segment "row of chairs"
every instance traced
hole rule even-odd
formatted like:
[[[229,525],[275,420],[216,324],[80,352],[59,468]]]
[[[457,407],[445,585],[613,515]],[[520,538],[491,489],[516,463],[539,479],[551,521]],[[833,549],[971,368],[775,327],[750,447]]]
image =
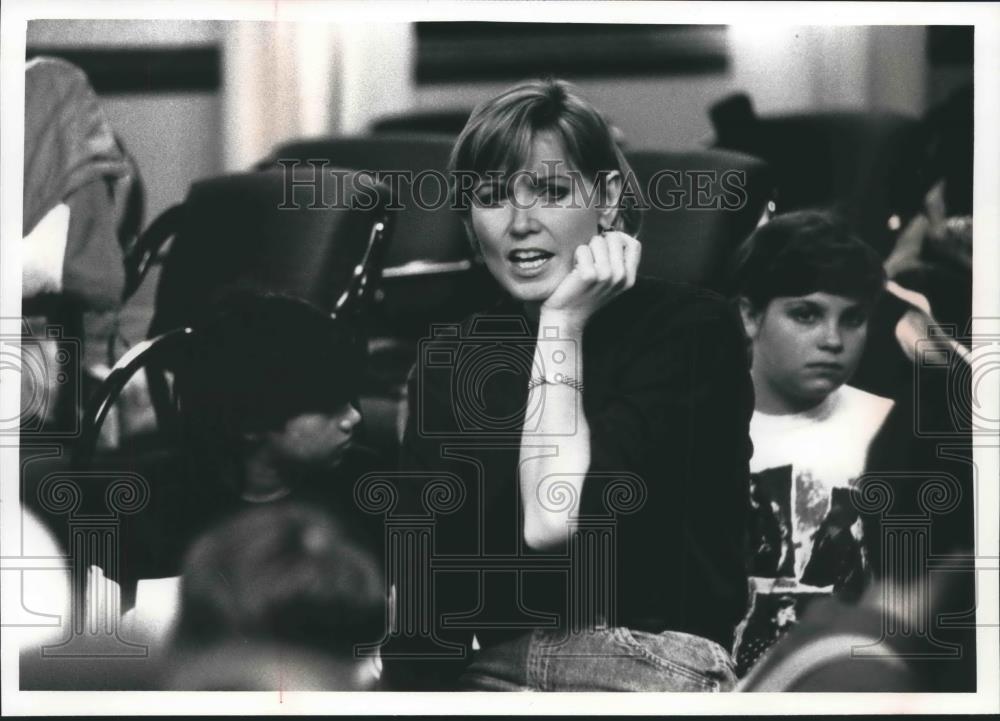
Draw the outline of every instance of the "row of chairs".
[[[147,265],[160,255],[164,256],[149,337],[195,325],[209,304],[224,291],[240,287],[282,291],[296,295],[334,313],[350,299],[353,312],[364,316],[372,354],[362,405],[367,405],[370,442],[389,451],[397,440],[403,385],[419,339],[433,322],[456,321],[489,300],[498,289],[473,255],[460,219],[446,203],[432,209],[419,207],[408,184],[400,184],[398,197],[392,199],[390,188],[377,184],[378,203],[365,210],[349,207],[360,191],[358,171],[445,171],[452,141],[437,136],[368,136],[298,142],[282,146],[253,171],[195,182],[184,202],[162,214],[140,239],[139,250]],[[766,165],[755,158],[720,150],[682,153],[634,151],[628,155],[643,189],[663,169],[679,171],[685,179],[694,171],[715,173],[708,196],[719,198],[722,174],[737,172],[746,191],[741,207],[650,209],[644,217],[642,273],[720,289],[728,256],[754,227],[769,201],[771,185]],[[307,161],[323,161],[324,183],[289,183],[284,171],[290,162],[308,178],[316,177]],[[168,389],[148,371],[153,399],[161,419],[171,411]],[[349,173],[333,182],[332,168],[344,169]],[[81,459],[92,456],[93,444],[81,451]],[[90,427],[85,437],[89,444],[96,435]],[[320,212],[313,207],[318,201],[327,207]]]
[[[837,207],[881,254],[888,255],[895,230],[886,223],[894,215],[906,215],[912,211],[912,200],[923,195],[918,187],[928,179],[921,177],[920,162],[927,142],[925,121],[899,112],[817,111],[758,114],[749,96],[739,91],[716,100],[707,111],[714,133],[713,148],[747,154],[764,160],[771,169],[776,206],[779,212],[811,207]],[[380,118],[371,126],[374,134],[436,134],[454,139],[464,126],[470,111],[462,108],[446,110],[419,110]]]
[[[164,444],[177,439],[176,403],[170,383],[171,366],[184,351],[186,339],[213,299],[236,287],[290,292],[334,314],[353,313],[363,318],[371,352],[361,399],[368,443],[389,458],[395,457],[405,405],[405,378],[416,356],[417,343],[432,323],[456,321],[487,302],[499,290],[473,254],[458,216],[444,203],[430,209],[415,203],[412,186],[362,183],[361,171],[445,172],[455,134],[468,114],[462,111],[420,120],[414,127],[404,118],[389,119],[364,136],[303,140],[282,145],[249,172],[201,180],[193,185],[184,201],[158,217],[131,248],[133,293],[154,264],[162,263],[149,339],[122,358],[88,407],[74,461],[81,468],[93,462],[100,426],[132,375],[144,371]],[[770,164],[750,154],[719,147],[686,152],[633,149],[626,153],[644,193],[664,169],[679,172],[684,179],[709,176],[708,197],[716,201],[724,191],[720,179],[736,177],[743,194],[738,204],[705,208],[689,185],[679,207],[652,207],[644,214],[642,274],[724,290],[725,267],[733,250],[775,205],[819,204],[830,189],[790,194],[787,175],[795,170],[787,163]],[[719,143],[769,154],[761,139],[774,137],[758,129],[746,139],[726,133],[726,112],[714,112]],[[364,185],[377,192],[374,205],[350,207]],[[287,183],[286,168],[295,165],[295,181],[312,180],[318,167],[324,181]],[[816,175],[833,171],[817,165]],[[451,126],[434,127],[443,117]]]
[[[161,263],[149,338],[122,357],[89,403],[72,462],[78,469],[124,467],[151,479],[149,509],[121,526],[140,540],[130,544],[130,563],[117,574],[124,610],[132,606],[138,578],[176,573],[177,553],[157,547],[169,530],[158,517],[185,501],[182,424],[171,381],[172,373],[183,367],[192,334],[212,301],[237,288],[290,292],[335,315],[357,315],[368,337],[369,359],[360,398],[367,443],[390,462],[397,450],[405,407],[405,381],[416,356],[418,341],[432,323],[456,321],[489,301],[499,289],[473,254],[462,224],[446,203],[432,210],[417,206],[406,183],[395,199],[389,186],[370,182],[360,171],[445,171],[452,141],[439,136],[372,136],[297,142],[281,147],[251,171],[195,182],[183,202],[161,214],[142,235],[136,248],[144,273],[155,263]],[[739,210],[703,209],[649,210],[644,220],[644,274],[718,287],[729,253],[753,228],[771,197],[766,164],[748,156],[713,150],[689,153],[632,152],[629,157],[643,186],[658,170],[740,172],[746,177],[746,203]],[[116,453],[95,457],[100,429],[123,389],[136,373],[145,373],[158,426],[152,443],[134,441]],[[281,161],[323,160],[330,182],[291,184]],[[291,178],[312,177],[312,167],[302,163]],[[718,181],[710,185],[710,195],[723,192]],[[305,338],[301,347],[288,352],[309,352]]]
[[[433,322],[455,321],[483,304],[498,290],[472,253],[460,220],[446,204],[432,210],[419,207],[409,186],[403,183],[395,197],[390,186],[363,182],[362,171],[445,172],[454,132],[411,133],[403,121],[379,125],[371,135],[298,141],[279,147],[251,171],[198,181],[183,202],[160,215],[129,248],[129,294],[134,293],[154,265],[162,264],[149,338],[120,359],[89,405],[72,461],[78,469],[93,466],[100,428],[125,385],[136,373],[145,372],[164,443],[175,448],[181,439],[170,377],[202,316],[213,300],[234,289],[252,288],[292,293],[337,316],[357,315],[369,337],[370,356],[361,401],[369,443],[391,457],[398,441],[406,375],[415,358],[417,342]],[[823,204],[852,182],[841,157],[836,172],[825,166],[809,168],[818,177],[834,178],[830,187],[809,190],[789,182],[789,176],[804,173],[803,159],[764,161],[753,155],[767,156],[789,126],[778,123],[770,131],[734,138],[718,131],[717,148],[687,152],[631,150],[627,153],[643,191],[662,170],[678,171],[686,179],[701,173],[715,174],[707,195],[716,199],[723,190],[718,177],[736,172],[745,195],[739,205],[702,208],[690,192],[680,208],[649,209],[643,221],[642,273],[724,290],[724,270],[731,253],[769,210]],[[146,576],[174,574],[175,559],[155,548],[160,533],[155,527],[143,532],[151,547],[131,550],[131,568],[121,569],[122,611],[133,605],[137,577],[130,572],[145,564]],[[327,182],[288,185],[285,166],[296,162],[298,181],[313,174],[306,161],[323,161]],[[164,504],[154,478],[150,509]],[[447,120],[460,128],[466,114],[455,113]]]
[[[326,163],[322,170],[445,172],[453,140],[469,116],[465,109],[410,112],[377,120],[367,136],[312,139],[283,144],[250,172],[194,183],[185,201],[157,219],[130,252],[130,291],[134,292],[153,263],[165,256],[150,336],[195,323],[214,292],[236,283],[294,292],[325,308],[356,264],[357,241],[372,218],[353,212],[275,210],[285,204],[281,164],[299,163],[299,172],[312,173],[307,161]],[[733,95],[713,105],[708,112],[716,132],[715,148],[689,152],[631,150],[627,153],[643,190],[664,169],[679,171],[686,179],[701,171],[739,173],[746,196],[738,208],[695,209],[691,187],[685,208],[650,209],[644,216],[644,251],[640,273],[723,290],[724,270],[731,251],[753,229],[767,206],[778,211],[829,204],[844,209],[878,246],[888,243],[886,220],[897,203],[890,180],[904,176],[915,139],[916,120],[892,114],[824,113],[757,116],[747,96]],[[414,202],[413,189],[405,182],[385,204],[403,209],[385,213],[381,256],[365,313],[373,351],[365,395],[370,402],[369,427],[377,446],[391,447],[396,437],[403,381],[418,339],[431,323],[458,320],[497,292],[494,283],[471,253],[461,222],[450,208],[423,209]],[[306,205],[313,189],[299,187]],[[339,192],[332,183],[324,183],[322,192]],[[713,198],[720,194],[718,179],[710,188]]]
[[[320,201],[345,200],[330,170],[421,173],[431,171],[444,177],[455,131],[468,115],[462,110],[387,118],[370,135],[303,140],[282,145],[249,172],[195,182],[184,202],[161,215],[131,248],[130,292],[136,289],[153,263],[164,257],[150,337],[196,323],[215,294],[230,286],[246,285],[294,293],[331,310],[358,264],[376,214],[383,225],[378,252],[369,254],[370,297],[364,311],[373,351],[363,398],[372,442],[380,448],[392,449],[398,436],[404,379],[419,340],[432,322],[454,322],[485,303],[498,289],[473,255],[458,216],[445,202],[429,209],[416,204],[411,184],[380,187],[379,209],[365,213],[342,208],[320,212],[308,208],[317,190],[328,195]],[[721,175],[736,173],[744,194],[738,207],[697,208],[696,189],[689,185],[681,207],[652,207],[644,214],[642,274],[724,290],[725,265],[736,245],[748,235],[766,210],[828,204],[857,209],[864,204],[844,194],[879,195],[868,186],[882,189],[877,211],[857,210],[879,218],[868,223],[884,228],[889,202],[886,178],[903,168],[914,126],[904,117],[837,113],[757,117],[745,97],[735,96],[712,106],[718,148],[685,152],[631,150],[626,153],[644,193],[663,170],[678,171],[687,181],[704,173],[715,174],[708,197],[719,199]],[[318,171],[328,182],[294,185],[299,210],[289,208],[284,170],[293,163],[299,182]],[[160,382],[151,381],[151,392],[158,407],[166,405],[168,395]],[[846,133],[844,152],[832,153],[830,139]],[[874,164],[885,170],[877,179],[864,170]],[[652,190],[674,189],[662,183]],[[812,152],[794,152],[808,145]],[[766,163],[751,152],[770,158]]]

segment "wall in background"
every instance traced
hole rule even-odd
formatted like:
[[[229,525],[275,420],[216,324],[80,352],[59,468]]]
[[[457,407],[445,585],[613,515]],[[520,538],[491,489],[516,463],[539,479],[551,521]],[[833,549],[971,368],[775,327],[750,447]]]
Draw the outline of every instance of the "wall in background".
[[[138,159],[146,175],[151,216],[182,198],[193,179],[223,172],[246,169],[286,139],[337,132],[362,132],[373,118],[412,108],[467,108],[507,87],[510,81],[415,83],[416,35],[413,24],[401,23],[375,26],[202,21],[49,21],[29,23],[28,44],[50,48],[216,48],[220,52],[221,78],[216,91],[103,93],[110,118]],[[727,28],[728,67],[720,71],[682,75],[627,77],[588,77],[575,79],[585,92],[623,130],[630,145],[687,148],[707,144],[713,138],[706,108],[734,90],[747,90],[760,114],[837,108],[894,110],[919,115],[929,102],[926,29],[922,27],[807,27],[742,25]]]
[[[37,20],[28,23],[27,48],[67,52],[109,52],[110,62],[98,63],[108,72],[93,73],[90,80],[98,87],[101,100],[110,122],[138,162],[146,191],[146,223],[151,222],[160,212],[183,199],[191,183],[196,179],[221,173],[223,166],[222,103],[217,71],[207,80],[196,68],[189,84],[202,86],[195,90],[152,88],[145,89],[132,82],[128,88],[115,77],[115,65],[128,64],[131,51],[152,52],[144,56],[145,60],[156,57],[156,51],[176,52],[167,62],[186,57],[185,50],[195,54],[218,47],[223,35],[223,23],[209,21]],[[159,269],[154,265],[144,284],[122,311],[120,334],[131,344],[145,337],[152,313]],[[185,78],[174,72],[175,84],[183,87]],[[134,74],[135,68],[123,67],[122,71]]]
[[[359,133],[365,131],[370,121],[377,117],[403,111],[413,107],[414,97],[413,69],[415,50],[414,27],[412,23],[386,23],[372,30],[350,26],[340,26],[343,64],[342,107],[339,123],[343,133]]]
[[[221,143],[221,106],[219,92],[204,90],[102,92],[100,96],[110,121],[138,162],[143,175],[147,193],[147,221],[170,205],[182,199],[193,179],[219,173],[222,167]],[[29,52],[34,48],[77,50],[110,49],[193,49],[216,46],[221,38],[222,23],[205,21],[37,20],[28,23],[27,44]]]
[[[282,141],[303,136],[362,132],[375,117],[416,108],[468,108],[510,85],[509,81],[416,83],[417,42],[414,24],[347,25],[250,23],[199,21],[45,20],[28,23],[28,49],[212,50],[216,55],[214,85],[195,89],[131,88],[129,92],[101,91],[109,118],[141,165],[147,189],[147,222],[171,204],[181,201],[191,183],[199,178],[248,168]],[[708,105],[734,91],[747,90],[761,114],[841,108],[880,109],[919,114],[957,84],[971,78],[971,59],[945,43],[935,55],[925,27],[794,27],[769,25],[729,27],[725,34],[729,60],[725,67],[688,74],[579,78],[580,87],[623,130],[630,145],[683,149],[708,144],[713,136],[707,113]],[[132,337],[141,337],[155,282],[154,276],[136,301],[142,308],[135,319]]]
[[[97,19],[67,20],[35,20],[28,23],[27,43],[29,48],[34,44],[50,46],[55,45],[70,47],[133,45],[174,46],[209,44],[218,41],[222,21],[188,20],[101,20]]]
[[[728,36],[730,67],[718,73],[634,78],[571,78],[624,132],[631,146],[655,146],[682,149],[707,144],[713,136],[706,109],[711,103],[738,89],[749,93],[759,114],[832,109],[884,109],[917,114],[925,110],[925,29],[921,27],[801,27],[764,25],[760,26],[730,26]],[[418,108],[470,107],[509,86],[511,81],[420,84],[415,90]]]
[[[413,53],[412,24],[383,24],[376,27],[325,23],[226,22],[223,43],[224,77],[223,117],[224,163],[226,170],[245,170],[270,153],[276,145],[297,138],[363,131],[372,119],[412,107],[412,63]]]
[[[111,122],[139,162],[146,181],[149,219],[183,198],[193,180],[230,171],[244,171],[271,152],[277,143],[299,137],[363,131],[373,117],[412,108],[413,26],[407,23],[384,24],[377,27],[318,23],[227,22],[221,21],[43,20],[28,23],[28,51],[42,49],[83,56],[106,53],[96,61],[106,88],[92,75]],[[152,73],[150,88],[142,88],[141,64],[159,64],[160,73]],[[214,50],[216,68],[204,67],[203,51]],[[189,66],[187,70],[169,67],[178,59]],[[122,77],[115,78],[116,63]]]
[[[374,116],[412,108],[412,25],[401,23],[372,27],[331,24],[203,21],[45,20],[29,22],[27,37],[28,55],[44,50],[86,66],[111,123],[140,165],[146,191],[146,224],[171,205],[182,201],[193,181],[225,172],[246,170],[283,141],[304,136],[362,131]],[[133,343],[145,336],[155,295],[158,269],[154,268],[141,289],[124,310],[122,334]]]
[[[919,26],[870,27],[869,64],[871,70],[869,92],[872,107],[916,115],[922,114],[931,104],[928,89],[927,28]]]

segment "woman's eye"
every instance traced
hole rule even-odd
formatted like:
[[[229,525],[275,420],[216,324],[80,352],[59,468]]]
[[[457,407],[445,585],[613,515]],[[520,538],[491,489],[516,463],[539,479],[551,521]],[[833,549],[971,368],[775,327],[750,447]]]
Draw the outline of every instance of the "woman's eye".
[[[564,200],[569,194],[569,190],[566,186],[558,185],[552,185],[543,187],[540,194],[548,200]]]
[[[476,200],[482,205],[488,207],[497,204],[501,199],[501,191],[495,188],[489,187],[482,187],[484,188],[477,189],[475,193]]]

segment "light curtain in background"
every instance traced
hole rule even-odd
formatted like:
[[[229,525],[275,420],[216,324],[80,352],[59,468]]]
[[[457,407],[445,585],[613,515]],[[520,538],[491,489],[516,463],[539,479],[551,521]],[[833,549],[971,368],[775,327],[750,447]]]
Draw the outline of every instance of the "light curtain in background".
[[[276,145],[297,138],[363,132],[372,119],[411,108],[413,99],[412,67],[415,47],[412,25],[400,23],[364,27],[349,24],[248,22],[225,23],[223,34],[223,93],[222,114],[223,160],[226,171],[245,170],[272,151]]]

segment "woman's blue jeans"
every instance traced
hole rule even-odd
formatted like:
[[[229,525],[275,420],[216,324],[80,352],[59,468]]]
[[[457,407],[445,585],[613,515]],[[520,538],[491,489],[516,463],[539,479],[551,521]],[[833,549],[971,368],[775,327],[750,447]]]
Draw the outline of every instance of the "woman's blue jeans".
[[[570,634],[564,631],[538,629],[479,650],[459,680],[460,691],[566,691],[711,692],[732,690],[736,682],[733,663],[728,653],[717,643],[694,635],[669,631],[655,634],[621,627],[613,627]]]

